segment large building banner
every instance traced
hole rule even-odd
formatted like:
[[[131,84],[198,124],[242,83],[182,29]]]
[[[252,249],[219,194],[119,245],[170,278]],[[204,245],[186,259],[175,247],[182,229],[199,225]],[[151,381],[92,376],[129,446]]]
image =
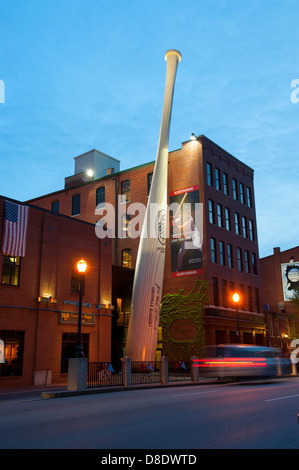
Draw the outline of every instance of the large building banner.
[[[169,194],[169,216],[171,259],[171,269],[172,277],[178,277],[198,274],[202,273],[202,246],[203,218],[202,205],[199,200],[199,185],[189,187],[173,191]]]
[[[281,264],[282,282],[284,301],[291,301],[294,297],[294,289],[299,290],[299,262],[292,262],[286,263]]]

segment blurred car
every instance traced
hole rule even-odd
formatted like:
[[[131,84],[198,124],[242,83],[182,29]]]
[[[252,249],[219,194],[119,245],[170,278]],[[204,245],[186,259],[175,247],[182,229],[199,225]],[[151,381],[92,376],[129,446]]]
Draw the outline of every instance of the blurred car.
[[[208,346],[206,349],[206,354],[204,358],[194,360],[193,366],[199,368],[199,376],[224,378],[239,377],[274,377],[291,373],[291,360],[282,357],[282,352],[279,348],[256,346],[258,345],[234,344],[223,344],[225,345]]]

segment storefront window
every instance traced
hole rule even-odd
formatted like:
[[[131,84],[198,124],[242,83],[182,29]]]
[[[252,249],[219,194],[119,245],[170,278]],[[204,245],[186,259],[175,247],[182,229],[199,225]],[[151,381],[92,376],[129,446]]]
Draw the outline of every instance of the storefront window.
[[[5,351],[5,363],[0,364],[0,377],[17,376],[21,376],[22,374],[23,357],[24,345],[24,332],[7,330],[0,330],[0,339],[4,341]]]

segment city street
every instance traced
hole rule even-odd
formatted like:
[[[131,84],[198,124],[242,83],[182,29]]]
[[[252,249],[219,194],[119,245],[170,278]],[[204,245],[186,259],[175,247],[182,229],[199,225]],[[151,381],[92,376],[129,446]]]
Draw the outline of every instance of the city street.
[[[299,426],[298,422],[299,404],[299,378],[291,377],[271,381],[242,383],[216,384],[137,390],[72,397],[49,399],[40,399],[40,392],[30,393],[14,393],[10,395],[0,394],[0,449],[148,449],[176,450],[195,449],[299,449]]]

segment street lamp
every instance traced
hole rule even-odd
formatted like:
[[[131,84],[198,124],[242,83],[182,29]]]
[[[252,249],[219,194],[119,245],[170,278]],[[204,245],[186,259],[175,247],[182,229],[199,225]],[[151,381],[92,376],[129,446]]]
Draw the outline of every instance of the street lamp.
[[[240,299],[240,298],[239,294],[235,292],[232,297],[234,302],[235,302],[236,306],[236,313],[237,325],[237,329],[236,334],[238,338],[238,343],[240,343],[240,336],[239,319],[239,312],[238,307]]]
[[[85,273],[87,267],[87,263],[82,259],[77,263],[77,268],[79,275],[79,297],[78,318],[78,325],[77,342],[75,350],[75,357],[79,358],[83,358],[84,356],[81,335],[82,311],[82,301],[83,285]]]

